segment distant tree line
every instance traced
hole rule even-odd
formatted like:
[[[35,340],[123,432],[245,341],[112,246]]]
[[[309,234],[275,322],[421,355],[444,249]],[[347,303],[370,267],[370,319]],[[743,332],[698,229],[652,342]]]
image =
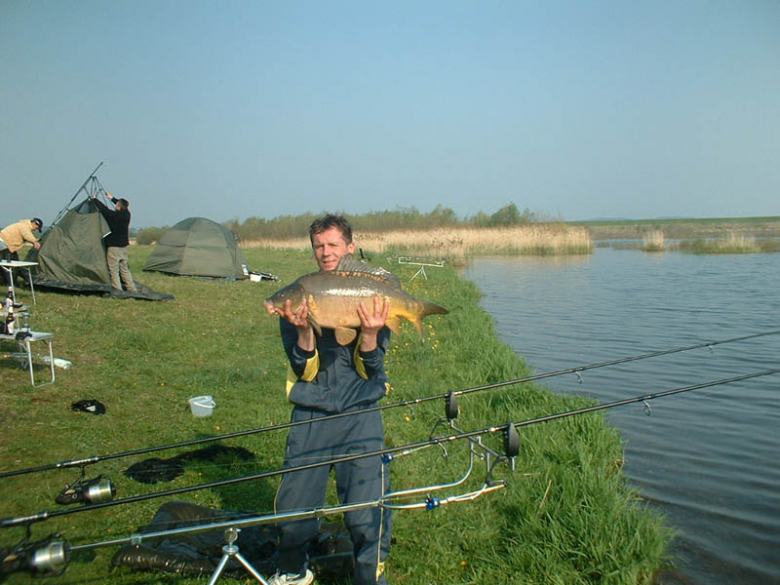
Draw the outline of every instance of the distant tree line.
[[[450,208],[438,205],[431,212],[423,213],[414,207],[356,215],[344,213],[356,230],[367,232],[379,232],[403,230],[426,230],[449,227],[472,227],[477,228],[506,227],[545,221],[527,208],[521,212],[513,202],[489,215],[483,212],[462,219]],[[241,240],[251,240],[264,238],[285,239],[300,237],[307,234],[311,222],[322,214],[305,213],[297,216],[281,216],[271,219],[251,217],[241,222],[237,218],[223,223]],[[136,240],[138,244],[150,244],[156,242],[169,226],[138,229]]]

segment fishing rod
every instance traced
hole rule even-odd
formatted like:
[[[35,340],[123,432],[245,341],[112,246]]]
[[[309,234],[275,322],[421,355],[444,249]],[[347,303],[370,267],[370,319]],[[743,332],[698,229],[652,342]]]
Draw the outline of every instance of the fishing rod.
[[[425,441],[358,454],[340,457],[329,460],[262,472],[257,474],[136,496],[110,501],[100,502],[85,506],[53,511],[44,511],[33,515],[0,520],[0,528],[25,525],[55,517],[164,497],[273,477],[278,475],[354,461],[370,457],[381,456],[390,461],[394,454],[440,445],[463,439],[471,439],[500,432],[504,434],[504,445],[507,452],[519,451],[519,436],[516,429],[528,426],[612,408],[638,402],[647,402],[654,399],[692,391],[780,373],[780,368],[762,371],[678,388],[651,394],[640,395],[618,401],[586,407],[517,422],[510,422],[477,430],[430,438]]]
[[[0,528],[22,525],[89,510],[93,510],[127,504],[213,488],[222,487],[286,474],[304,470],[350,462],[370,457],[383,456],[389,461],[397,453],[410,452],[437,445],[445,441],[456,440],[449,437],[434,437],[426,441],[358,454],[344,456],[332,459],[285,468],[270,470],[251,475],[178,488],[114,500],[100,501],[84,506],[52,511],[45,511],[28,516],[13,518],[0,519]]]
[[[451,396],[459,396],[518,384],[531,382],[573,373],[579,375],[585,371],[709,347],[780,334],[780,329],[766,332],[752,334],[721,340],[705,342],[666,350],[658,351],[539,374],[425,397],[421,397],[373,407],[358,411],[334,414],[315,419],[277,424],[215,436],[109,454],[92,456],[4,472],[0,472],[0,479],[13,476],[59,469],[82,467],[99,462],[132,456],[143,455],[164,450],[193,446],[267,432],[287,429],[297,426],[342,418],[371,412],[418,405],[437,400],[449,400]]]
[[[260,584],[269,585],[260,573],[239,553],[239,548],[235,543],[241,529],[260,525],[323,517],[376,507],[399,509],[424,509],[430,511],[449,504],[476,500],[483,495],[505,488],[506,482],[500,481],[492,484],[486,483],[476,490],[467,493],[441,498],[427,496],[423,502],[403,505],[394,505],[389,502],[406,495],[401,492],[389,493],[376,500],[331,506],[326,506],[304,510],[260,516],[250,516],[217,522],[145,533],[136,533],[126,537],[75,546],[71,546],[57,533],[49,535],[46,539],[30,543],[29,534],[1,560],[3,570],[0,574],[26,571],[34,575],[50,576],[62,574],[69,564],[72,552],[91,550],[96,548],[129,544],[138,546],[146,540],[176,537],[225,529],[224,536],[227,544],[222,547],[223,554],[208,584],[215,584],[229,561],[235,558]],[[439,490],[447,486],[437,486]]]
[[[497,464],[514,458],[519,451],[507,452],[507,457],[498,457],[491,466],[490,456],[495,451],[477,441],[470,444],[468,468],[463,476],[453,482],[414,488],[386,493],[374,500],[330,506],[325,506],[260,516],[256,514],[243,514],[222,521],[134,534],[128,537],[72,546],[58,534],[52,534],[42,540],[31,542],[31,525],[26,525],[26,534],[18,544],[0,553],[0,575],[25,571],[35,575],[59,575],[67,568],[72,552],[125,544],[140,545],[143,541],[182,536],[225,529],[224,535],[227,545],[222,548],[224,553],[209,583],[214,584],[231,558],[240,562],[248,572],[260,582],[269,585],[252,565],[240,554],[235,542],[241,529],[266,524],[321,517],[375,507],[399,510],[425,509],[431,511],[448,504],[475,500],[483,495],[505,488],[508,482],[503,479],[493,480],[492,473]],[[454,488],[463,484],[473,473],[475,457],[481,457],[486,463],[486,477],[478,489],[463,493],[440,498],[430,494]],[[418,496],[425,493],[424,500],[406,504],[394,502]],[[484,456],[477,453],[478,447],[484,449]]]
[[[261,583],[268,585],[267,581],[241,556],[235,543],[238,533],[243,527],[309,518],[319,518],[332,514],[379,506],[396,509],[420,509],[433,510],[450,503],[472,501],[484,494],[506,487],[506,480],[491,480],[492,467],[487,463],[488,473],[480,489],[442,499],[427,495],[424,502],[401,505],[392,504],[393,498],[402,498],[428,491],[436,491],[459,485],[470,473],[473,466],[475,443],[482,435],[503,431],[506,456],[502,459],[512,461],[519,452],[519,436],[517,428],[611,408],[632,403],[641,402],[690,391],[778,373],[780,368],[645,395],[641,395],[613,402],[520,421],[446,437],[431,438],[429,442],[450,441],[468,437],[471,441],[469,469],[463,479],[452,483],[388,493],[374,501],[356,503],[262,516],[246,516],[220,522],[148,533],[134,534],[129,537],[71,547],[59,534],[55,533],[42,540],[31,542],[31,522],[25,522],[26,535],[16,546],[5,550],[0,558],[0,575],[23,571],[36,575],[58,575],[66,570],[72,551],[87,550],[99,547],[125,544],[140,545],[143,540],[175,536],[216,530],[224,528],[227,545],[222,548],[223,555],[208,585],[214,585],[230,559],[235,559],[254,577]],[[375,452],[363,456],[374,456]],[[321,465],[333,463],[324,461]],[[393,451],[385,448],[382,452]],[[486,448],[488,454],[493,450]]]
[[[446,498],[446,502],[440,498],[426,497],[424,504],[395,504],[391,502],[458,487],[463,484],[473,472],[475,459],[478,455],[474,444],[471,445],[468,468],[462,477],[452,482],[389,492],[377,499],[364,502],[318,507],[307,510],[298,510],[290,512],[281,512],[259,517],[253,514],[244,514],[232,519],[216,523],[204,524],[153,533],[137,534],[127,538],[114,539],[96,543],[74,546],[70,550],[85,550],[99,547],[126,544],[139,544],[143,540],[151,540],[162,536],[187,534],[195,532],[205,532],[220,528],[252,526],[258,524],[276,523],[311,518],[319,518],[324,516],[373,507],[384,507],[390,509],[411,509],[424,506],[429,509],[433,509],[444,503],[474,499],[480,495],[507,487],[507,482],[502,479],[492,479],[492,473],[496,464],[486,463],[486,477],[479,488],[470,492]],[[505,462],[507,458],[495,462]]]
[[[16,572],[28,572],[34,575],[48,576],[61,574],[67,568],[72,552],[122,544],[140,545],[144,540],[154,540],[225,529],[224,535],[227,545],[222,548],[224,553],[209,583],[214,584],[231,558],[240,562],[249,573],[262,583],[268,584],[241,554],[235,542],[241,529],[258,525],[312,518],[316,518],[374,507],[401,510],[423,509],[431,511],[447,504],[472,501],[484,495],[508,487],[506,479],[493,479],[493,471],[498,464],[512,462],[519,451],[519,436],[517,441],[508,441],[504,456],[499,454],[478,439],[472,440],[469,449],[468,467],[462,477],[450,482],[424,486],[389,492],[374,500],[279,513],[261,516],[254,513],[239,514],[231,518],[214,522],[134,534],[128,537],[72,546],[58,534],[52,534],[42,540],[31,542],[31,523],[25,524],[26,534],[15,546],[0,550],[0,576]],[[462,486],[472,474],[477,456],[485,462],[486,475],[479,488],[470,491],[445,497],[438,497],[431,494]],[[425,494],[424,500],[411,503],[399,502]]]

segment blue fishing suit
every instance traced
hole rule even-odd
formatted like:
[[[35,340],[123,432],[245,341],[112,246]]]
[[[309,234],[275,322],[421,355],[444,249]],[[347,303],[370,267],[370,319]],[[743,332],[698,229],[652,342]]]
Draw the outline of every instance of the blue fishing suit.
[[[288,398],[293,403],[292,422],[320,419],[332,414],[358,412],[374,406],[386,395],[387,383],[384,361],[391,332],[385,327],[377,334],[377,348],[369,352],[359,351],[360,336],[347,346],[338,345],[333,329],[322,329],[322,336],[315,336],[316,350],[308,352],[299,347],[297,329],[284,318],[280,320],[281,337],[289,362],[287,381]],[[275,501],[276,513],[324,507],[330,468],[335,468],[337,495],[342,504],[376,501],[390,490],[388,467],[379,455],[345,462],[284,474]],[[384,448],[384,431],[380,412],[375,411],[291,427],[287,438],[285,468],[331,460],[348,455],[377,451]],[[355,561],[354,583],[358,585],[385,584],[384,562],[389,552],[391,533],[391,512],[379,506],[344,513],[345,521],[351,536]],[[285,573],[301,573],[307,567],[307,547],[319,535],[319,519],[311,519],[282,523],[277,565]]]

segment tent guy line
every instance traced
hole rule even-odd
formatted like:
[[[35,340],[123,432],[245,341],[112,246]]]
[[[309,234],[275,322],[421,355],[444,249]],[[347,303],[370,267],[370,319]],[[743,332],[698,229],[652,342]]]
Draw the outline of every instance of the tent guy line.
[[[359,412],[364,413],[418,405],[437,400],[447,400],[454,396],[464,395],[524,383],[546,379],[573,373],[579,376],[582,372],[626,363],[706,348],[780,334],[780,330],[773,330],[764,332],[658,351],[545,373],[425,397],[421,397],[370,408]],[[352,416],[356,413],[340,413],[312,420],[284,423],[229,433],[217,436],[137,449],[110,454],[92,456],[15,470],[0,472],[0,479],[18,475],[41,472],[50,470],[80,467],[104,461],[178,448],[193,446],[267,432],[287,429],[296,426]]]

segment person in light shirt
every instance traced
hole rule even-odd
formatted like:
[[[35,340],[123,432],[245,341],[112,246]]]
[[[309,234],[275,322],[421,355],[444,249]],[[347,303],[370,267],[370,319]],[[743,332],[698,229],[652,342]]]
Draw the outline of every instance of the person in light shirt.
[[[36,249],[40,249],[40,243],[33,233],[35,231],[40,232],[43,227],[43,223],[41,219],[37,218],[31,219],[24,219],[10,225],[0,231],[0,259],[11,261],[19,261],[18,251],[23,247],[25,243],[30,243]],[[6,273],[6,279],[8,286],[12,286],[10,273]]]

